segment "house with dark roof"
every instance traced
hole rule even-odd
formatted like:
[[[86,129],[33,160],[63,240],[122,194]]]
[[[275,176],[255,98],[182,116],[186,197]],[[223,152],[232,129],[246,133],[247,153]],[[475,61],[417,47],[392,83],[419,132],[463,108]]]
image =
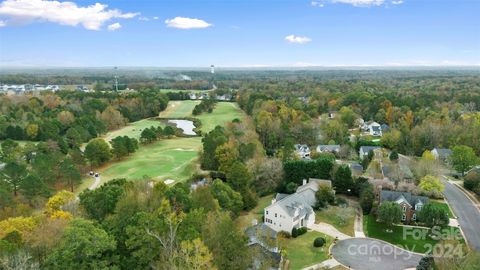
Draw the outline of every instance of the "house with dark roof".
[[[444,162],[449,160],[450,156],[451,156],[452,152],[450,149],[442,148],[435,148],[431,151],[435,158],[435,159],[444,161]]]
[[[379,197],[379,204],[381,204],[388,201],[397,203],[401,207],[402,211],[402,221],[406,223],[417,220],[417,214],[423,207],[423,206],[429,202],[428,198],[424,196],[419,196],[413,195],[408,192],[401,192],[395,191],[381,190]]]
[[[275,198],[272,200],[272,204],[268,206],[264,209],[264,223],[276,232],[282,231],[291,232],[293,228],[307,227],[307,228],[314,224],[315,220],[315,213],[312,207],[316,204],[316,200],[315,193],[323,186],[332,187],[331,180],[311,179],[307,180],[303,180],[303,184],[297,188],[296,192],[292,194],[277,194]]]
[[[349,166],[352,172],[352,175],[357,177],[362,175],[363,173],[363,166],[360,164],[356,162],[352,162],[354,163],[350,163]]]
[[[332,153],[339,153],[340,151],[340,145],[318,145],[316,149],[317,152],[319,153],[323,153],[327,152]]]

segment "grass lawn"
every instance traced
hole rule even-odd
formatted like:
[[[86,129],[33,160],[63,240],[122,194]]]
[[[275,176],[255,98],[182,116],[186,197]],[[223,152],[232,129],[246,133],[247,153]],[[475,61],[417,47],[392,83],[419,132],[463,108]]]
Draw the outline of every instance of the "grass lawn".
[[[430,233],[430,229],[422,228],[415,228],[416,232],[417,230],[421,230],[423,235],[427,236],[425,238],[415,239],[411,234],[407,234],[405,238],[403,236],[403,230],[408,228],[401,226],[392,226],[390,229],[394,231],[390,233],[385,231],[387,230],[386,224],[378,223],[373,215],[365,215],[363,219],[364,224],[364,230],[367,236],[370,237],[379,239],[414,252],[423,253],[429,251],[429,247],[431,247],[440,242],[439,240],[435,240],[428,236]],[[459,230],[456,227],[455,230]]]
[[[201,147],[201,137],[193,137],[191,138],[179,138],[163,140],[147,145],[142,145],[135,153],[128,157],[119,161],[109,163],[96,170],[101,173],[101,182],[103,183],[116,178],[125,178],[128,180],[135,180],[142,179],[145,175],[151,178],[159,180],[171,179],[177,182],[187,180],[197,169],[197,163],[198,153]],[[89,186],[93,181],[89,176],[86,181],[78,188],[81,190]]]
[[[164,118],[177,118],[190,117],[193,109],[196,105],[200,103],[200,101],[197,101],[186,100],[182,101],[169,101],[167,108],[164,111],[160,112],[159,117]]]
[[[328,259],[328,249],[334,239],[319,232],[314,231],[310,231],[305,234],[295,238],[286,239],[284,243],[287,253],[287,258],[290,262],[289,270],[298,270],[321,262]],[[313,244],[314,239],[318,237],[324,237],[327,241],[324,247],[318,248],[314,247]]]
[[[241,119],[245,116],[244,112],[239,108],[237,103],[229,102],[218,102],[215,107],[212,113],[203,113],[195,117],[201,120],[202,124],[202,129],[201,127],[202,132],[208,132],[214,129],[216,125],[224,126],[228,122],[232,121],[236,118]]]
[[[271,201],[273,197],[273,195],[268,195],[260,198],[256,207],[250,211],[246,212],[242,212],[239,217],[237,217],[236,221],[238,225],[239,226],[243,229],[244,229],[252,225],[252,221],[253,219],[257,219],[258,223],[263,222],[262,217],[264,213],[264,208],[271,204]]]
[[[455,218],[451,210],[448,205],[449,204],[447,204],[442,201],[436,201],[430,200],[430,204],[432,204],[442,208],[446,210],[447,210],[449,218]]]
[[[332,225],[341,232],[350,236],[354,236],[355,209],[352,207],[342,208],[338,206],[329,206],[329,207],[320,211],[315,211],[315,223],[323,222]]]

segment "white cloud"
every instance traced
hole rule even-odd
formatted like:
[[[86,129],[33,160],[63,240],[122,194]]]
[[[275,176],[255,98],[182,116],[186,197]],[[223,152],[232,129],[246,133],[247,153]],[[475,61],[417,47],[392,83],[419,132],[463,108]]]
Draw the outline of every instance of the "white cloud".
[[[6,26],[6,22],[2,20],[0,20],[0,27],[2,27]]]
[[[183,17],[176,17],[174,18],[165,20],[166,25],[169,27],[181,29],[197,29],[206,28],[212,26],[212,24],[208,23],[205,21],[200,19]]]
[[[337,3],[350,4],[357,7],[375,6],[379,6],[383,4],[384,4],[384,0],[331,0],[332,3]]]
[[[289,42],[290,43],[304,44],[310,42],[311,40],[310,38],[305,36],[303,37],[301,36],[289,35],[285,37],[285,40]]]
[[[140,16],[139,19],[141,21],[149,21],[150,19],[149,18],[144,16]]]
[[[325,4],[321,1],[311,1],[311,6],[316,7],[324,7]]]
[[[153,18],[154,20],[158,20],[160,18],[158,16],[154,16]]]
[[[392,4],[393,5],[399,5],[405,2],[403,1],[405,0],[312,0],[311,2],[311,6],[316,7],[324,7],[326,3],[327,4],[346,4],[351,5],[357,7],[364,7],[379,6]]]
[[[122,27],[120,23],[116,22],[118,23],[115,23],[108,25],[107,29],[109,30],[107,31],[114,31],[120,29]]]
[[[7,18],[6,25],[11,25],[46,21],[56,23],[63,25],[74,26],[80,25],[89,30],[100,30],[103,25],[108,21],[114,18],[130,19],[139,15],[139,13],[123,13],[117,9],[107,9],[107,5],[99,3],[82,7],[73,2],[65,2],[42,0],[5,0],[0,5],[0,16]]]

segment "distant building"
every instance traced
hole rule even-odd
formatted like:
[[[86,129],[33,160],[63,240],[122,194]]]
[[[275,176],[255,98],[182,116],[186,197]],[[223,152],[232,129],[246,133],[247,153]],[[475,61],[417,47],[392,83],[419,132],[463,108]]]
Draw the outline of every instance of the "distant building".
[[[315,194],[319,189],[322,186],[332,187],[331,180],[311,179],[308,181],[303,179],[303,185],[297,188],[296,192],[292,194],[277,194],[275,198],[272,200],[272,204],[264,209],[264,221],[267,226],[277,232],[282,231],[291,232],[293,228],[307,227],[307,228],[314,224],[315,220],[315,213],[312,207],[316,204],[316,199]]]
[[[361,164],[354,162],[355,163],[350,163],[349,166],[352,172],[352,176],[353,175],[357,177],[362,175],[363,173],[363,166]]]
[[[309,147],[305,144],[296,144],[294,145],[296,153],[301,157],[299,158],[305,159],[309,159],[310,157],[311,151]]]
[[[380,191],[379,204],[389,201],[397,203],[401,207],[402,211],[402,221],[406,223],[417,220],[417,214],[423,207],[423,206],[429,202],[429,198],[422,196],[415,196],[408,192],[402,192],[382,190]]]
[[[318,145],[316,149],[317,152],[322,153],[326,152],[333,153],[339,153],[340,151],[340,145]]]
[[[377,146],[361,146],[359,150],[359,156],[362,160],[366,157],[367,157],[370,151],[374,151],[378,149],[381,149],[381,147]]]
[[[435,148],[431,151],[435,158],[435,159],[444,161],[444,162],[449,160],[450,156],[451,156],[452,152],[450,149],[442,148]]]

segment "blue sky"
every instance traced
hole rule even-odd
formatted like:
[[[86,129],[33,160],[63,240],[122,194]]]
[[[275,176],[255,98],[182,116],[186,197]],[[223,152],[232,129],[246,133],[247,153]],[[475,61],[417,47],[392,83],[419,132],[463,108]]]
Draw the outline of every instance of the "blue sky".
[[[170,67],[199,67],[214,64],[218,66],[340,66],[461,65],[480,65],[480,0],[324,0],[314,1],[292,0],[231,0],[227,1],[179,0],[153,0],[117,1],[97,0],[102,6],[92,7],[96,1],[72,1],[68,3],[40,0],[2,0],[0,4],[0,66],[147,66]]]

